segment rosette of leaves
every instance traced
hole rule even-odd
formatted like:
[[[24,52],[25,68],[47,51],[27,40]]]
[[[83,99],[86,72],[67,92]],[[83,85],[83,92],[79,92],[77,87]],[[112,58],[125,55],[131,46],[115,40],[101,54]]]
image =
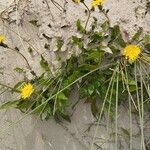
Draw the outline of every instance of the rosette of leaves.
[[[1,105],[1,107],[6,109],[10,107],[16,108],[27,114],[36,114],[40,115],[42,119],[48,119],[53,116],[56,120],[60,121],[62,118],[68,121],[71,121],[70,116],[71,112],[67,110],[71,105],[69,98],[72,90],[76,89],[79,94],[79,100],[73,105],[73,109],[80,100],[91,104],[91,111],[95,118],[99,120],[99,116],[102,116],[105,111],[108,112],[109,116],[113,118],[114,114],[114,109],[119,105],[126,102],[130,99],[134,111],[138,113],[143,104],[149,110],[149,97],[150,99],[149,88],[150,78],[147,69],[150,65],[149,47],[150,43],[150,35],[144,35],[141,29],[128,41],[125,41],[122,35],[119,25],[111,27],[108,20],[101,24],[98,23],[96,18],[93,18],[94,20],[89,31],[87,31],[82,25],[80,20],[77,21],[77,29],[80,34],[80,37],[73,35],[68,44],[71,48],[80,50],[80,54],[78,55],[73,54],[68,60],[62,62],[61,71],[55,76],[50,73],[50,68],[48,62],[41,55],[41,67],[45,69],[45,73],[40,76],[35,78],[28,82],[32,83],[34,87],[34,91],[31,97],[27,100],[20,99],[13,101],[9,101]],[[129,44],[133,43],[140,45],[142,52],[140,58],[134,63],[129,63],[122,54],[122,50]],[[14,89],[18,90],[23,82],[20,82],[15,85]],[[60,46],[58,50],[62,50]]]

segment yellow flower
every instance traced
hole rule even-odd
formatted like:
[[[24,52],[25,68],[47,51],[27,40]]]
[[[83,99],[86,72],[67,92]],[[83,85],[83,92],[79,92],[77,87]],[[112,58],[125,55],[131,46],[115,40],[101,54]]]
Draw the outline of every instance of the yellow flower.
[[[129,45],[125,47],[123,51],[123,54],[127,60],[131,63],[135,62],[138,58],[141,53],[141,51],[140,47],[139,47],[136,45]]]
[[[33,92],[33,87],[31,83],[27,83],[20,89],[21,95],[21,97],[24,99],[29,98]]]
[[[92,3],[92,7],[94,7],[102,5],[104,2],[104,0],[93,0]]]
[[[5,40],[5,36],[4,35],[0,35],[0,43],[3,43]]]

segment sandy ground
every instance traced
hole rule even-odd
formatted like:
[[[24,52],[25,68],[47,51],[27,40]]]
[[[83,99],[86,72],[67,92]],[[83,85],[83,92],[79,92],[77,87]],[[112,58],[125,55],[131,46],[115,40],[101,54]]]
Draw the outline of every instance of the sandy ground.
[[[56,40],[55,37],[61,36],[64,40],[76,33],[75,22],[79,17],[83,22],[87,17],[84,12],[85,9],[83,5],[76,5],[69,0],[55,0],[63,6],[66,10],[66,13],[64,13],[54,5],[52,4],[50,0],[15,0],[0,0],[0,12],[3,12],[1,17],[2,17],[4,21],[0,20],[0,34],[5,34],[7,38],[7,42],[14,47],[18,47],[28,60],[30,64],[37,74],[40,74],[42,71],[39,66],[40,54],[44,54],[45,58],[49,61],[54,70],[59,66],[59,63],[54,52],[56,49],[55,44]],[[24,115],[15,110],[5,111],[0,111],[0,150],[89,150],[95,128],[94,124],[89,132],[85,131],[94,120],[90,111],[90,105],[81,103],[76,109],[72,117],[72,122],[70,123],[65,122],[62,124],[57,124],[53,119],[43,122],[33,116],[27,117],[15,125],[9,126]],[[147,0],[106,0],[104,7],[110,10],[108,14],[110,18],[112,25],[118,23],[119,23],[122,29],[126,31],[132,36],[139,27],[143,27],[145,33],[150,33],[150,9],[149,7],[148,12],[145,16],[145,12],[147,8]],[[22,79],[24,77],[14,71],[14,67],[23,67],[28,72],[25,63],[22,58],[13,52],[4,49],[0,47],[0,73],[0,82],[7,84],[14,85],[17,81]],[[126,112],[127,110],[123,108],[120,108],[119,117],[119,127],[129,129],[129,119]],[[101,124],[97,136],[96,141],[101,147],[105,147],[105,141],[108,137],[103,124]],[[119,141],[120,145],[119,150],[125,150],[129,149],[128,137],[120,137]],[[0,102],[6,100],[13,99],[14,97],[6,92],[0,96]],[[139,150],[139,138],[138,136],[133,139],[133,150]],[[37,28],[33,26],[28,22],[31,20],[38,20],[38,22],[41,26]],[[105,18],[104,16],[96,11],[92,15],[97,17],[102,22]],[[34,45],[35,50],[32,56],[27,52],[27,48],[31,45]],[[65,52],[65,46],[64,46],[62,54],[64,58],[69,56],[72,52]],[[108,149],[111,150],[116,150],[113,142],[109,142]],[[43,48],[45,43],[49,43],[51,51],[47,51]],[[135,135],[139,132],[139,128],[135,125],[133,125]],[[44,34],[53,39],[48,41],[42,36]],[[76,95],[72,95],[71,99],[76,100]],[[98,145],[95,145],[94,150],[98,149]],[[89,4],[90,0],[86,0],[87,4]],[[145,132],[150,135],[149,130]],[[28,73],[27,73],[29,77],[33,77]],[[67,26],[67,28],[62,28],[63,26]],[[51,24],[51,28],[47,27]]]

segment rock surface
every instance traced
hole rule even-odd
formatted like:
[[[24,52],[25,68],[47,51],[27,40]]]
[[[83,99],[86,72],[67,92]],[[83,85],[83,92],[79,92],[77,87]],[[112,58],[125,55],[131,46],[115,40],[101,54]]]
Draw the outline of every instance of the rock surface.
[[[53,70],[56,70],[59,66],[59,62],[55,53],[56,48],[55,46],[56,38],[60,37],[66,40],[73,34],[77,34],[75,24],[76,20],[79,18],[85,23],[87,16],[85,13],[85,8],[82,4],[78,5],[74,4],[71,0],[55,0],[55,4],[50,0],[4,0],[0,0],[0,34],[6,35],[7,39],[7,43],[13,47],[19,48],[21,53],[25,55],[30,65],[37,74],[41,74],[42,72],[39,63],[41,53],[51,64]],[[0,111],[0,150],[90,150],[91,143],[93,134],[95,129],[94,120],[90,111],[89,105],[82,102],[77,106],[72,118],[72,122],[70,123],[65,122],[61,124],[56,123],[52,118],[50,121],[42,121],[38,118],[33,116],[28,116],[23,119],[23,115],[23,114],[16,110]],[[147,0],[106,0],[103,8],[110,9],[108,15],[113,26],[113,24],[119,23],[123,31],[126,31],[131,37],[139,27],[143,28],[145,33],[150,33],[150,12]],[[29,78],[33,78],[28,69],[26,63],[21,56],[14,52],[0,47],[0,82],[9,85],[13,85],[24,77],[24,76],[15,72],[14,69],[18,67],[25,69]],[[93,150],[103,149],[107,144],[109,150],[116,150],[114,143],[111,139],[107,139],[108,135],[105,128],[105,124],[100,124]],[[127,113],[127,109],[125,107],[121,107],[119,113],[119,127],[123,129],[129,129],[129,117]],[[133,125],[133,131],[135,136],[133,140],[133,150],[139,150],[140,138],[138,135],[139,129],[136,123],[136,117]],[[119,150],[125,150],[129,149],[129,140],[127,135],[119,136]],[[15,99],[16,97],[4,91],[4,93],[0,95],[0,102],[9,99]],[[69,57],[71,53],[77,51],[66,51],[65,45],[61,53],[64,58]],[[91,14],[97,17],[101,22],[106,18],[97,11]],[[50,50],[44,49],[44,44],[46,43],[50,45]],[[36,27],[29,22],[34,20],[38,20]],[[28,48],[32,46],[33,50],[32,56],[28,51]],[[145,129],[146,136],[150,135],[149,130]],[[72,95],[71,99],[76,100],[76,95]],[[113,132],[113,123],[109,131]],[[85,1],[90,7],[90,0]],[[122,130],[119,134],[123,135]],[[89,132],[87,129],[91,126]],[[17,122],[20,117],[21,121]],[[43,36],[46,35],[48,39]],[[148,120],[147,124],[150,123]]]

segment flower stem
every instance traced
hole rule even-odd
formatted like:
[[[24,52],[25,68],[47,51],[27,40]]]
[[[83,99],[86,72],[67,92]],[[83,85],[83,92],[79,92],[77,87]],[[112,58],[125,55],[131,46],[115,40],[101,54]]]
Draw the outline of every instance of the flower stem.
[[[37,77],[36,74],[32,69],[32,68],[29,63],[26,57],[20,52],[19,51],[19,50],[11,48],[12,47],[7,46],[6,48],[7,48],[18,53],[25,61],[32,74],[33,75]]]
[[[90,10],[87,5],[83,2],[82,1],[83,4],[86,8],[88,12],[88,17],[85,24],[85,30],[86,30],[90,17],[91,13]]]
[[[102,9],[101,11],[104,15],[108,21],[109,24],[110,22],[110,20],[108,16],[106,11],[104,10],[106,9]]]

